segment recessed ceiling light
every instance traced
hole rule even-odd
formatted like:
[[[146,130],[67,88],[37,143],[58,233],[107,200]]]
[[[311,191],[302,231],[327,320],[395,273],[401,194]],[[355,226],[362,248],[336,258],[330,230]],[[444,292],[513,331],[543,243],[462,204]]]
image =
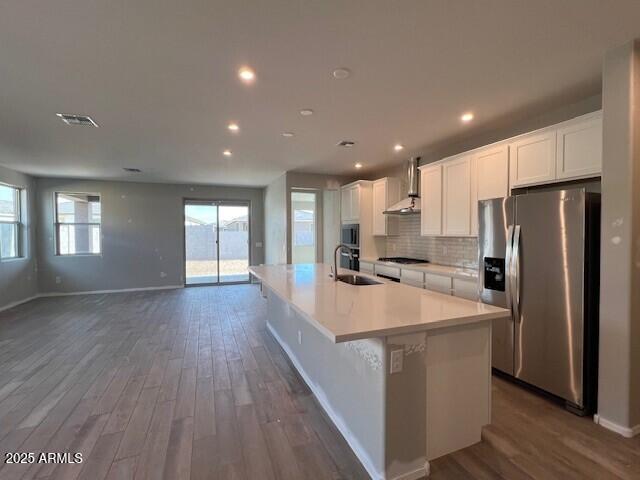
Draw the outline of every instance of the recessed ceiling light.
[[[299,111],[302,116],[308,116],[313,115],[314,111],[311,109],[303,109]]]
[[[468,112],[466,113],[465,113],[460,117],[462,122],[467,123],[473,120],[474,116],[473,113],[469,112]]]
[[[254,70],[249,67],[246,66],[239,69],[238,74],[241,80],[246,83],[252,83],[255,79],[256,76]]]
[[[90,117],[85,115],[71,114],[60,113],[56,113],[56,116],[60,118],[65,124],[73,126],[91,126],[97,128],[98,126],[96,122]]]
[[[284,132],[281,134],[284,138],[285,137],[289,138],[294,136],[295,134],[292,132]]]
[[[395,146],[394,144],[394,150],[397,152],[402,151],[404,148],[404,146],[400,144],[396,144]]]
[[[349,77],[351,73],[349,69],[345,68],[336,68],[332,73],[333,77],[337,79],[345,79]]]
[[[362,163],[356,163],[355,166],[356,169],[361,169],[363,167]]]
[[[234,123],[230,123],[228,126],[228,129],[233,132],[235,132],[239,131],[239,127],[238,124]]]
[[[337,145],[338,146],[346,148],[350,148],[354,146],[356,142],[348,140],[342,140],[344,141],[340,141]]]
[[[228,149],[226,149],[223,151],[223,155],[228,157],[232,155],[232,151]]]

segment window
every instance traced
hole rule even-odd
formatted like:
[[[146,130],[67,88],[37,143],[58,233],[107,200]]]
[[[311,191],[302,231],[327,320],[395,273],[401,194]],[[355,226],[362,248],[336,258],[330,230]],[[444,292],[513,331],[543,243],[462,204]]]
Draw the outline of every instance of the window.
[[[0,184],[0,259],[14,259],[22,256],[21,247],[21,189],[6,185]]]
[[[101,253],[101,207],[100,198],[97,194],[75,193],[56,193],[55,198],[57,243],[56,243],[57,255],[97,255]]]

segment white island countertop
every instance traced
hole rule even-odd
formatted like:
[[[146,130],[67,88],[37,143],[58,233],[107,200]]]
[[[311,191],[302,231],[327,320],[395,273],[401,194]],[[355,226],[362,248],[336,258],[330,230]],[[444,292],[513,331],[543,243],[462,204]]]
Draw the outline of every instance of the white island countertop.
[[[510,313],[504,309],[435,292],[370,277],[383,282],[378,285],[356,286],[333,280],[330,276],[330,266],[323,264],[303,264],[299,265],[281,265],[251,266],[249,271],[271,290],[303,315],[317,328],[335,343],[436,329],[507,317]],[[340,273],[358,273],[340,269]]]

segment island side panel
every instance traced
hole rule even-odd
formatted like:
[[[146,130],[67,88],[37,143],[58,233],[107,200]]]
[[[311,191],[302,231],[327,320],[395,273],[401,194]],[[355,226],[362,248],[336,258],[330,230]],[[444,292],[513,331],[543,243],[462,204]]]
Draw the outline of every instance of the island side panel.
[[[425,331],[411,334],[391,336],[386,339],[386,356],[388,366],[387,373],[386,443],[386,479],[395,479],[410,480],[422,478],[429,473],[426,463],[426,425],[427,378],[426,369],[426,351],[427,335]],[[402,356],[402,370],[391,374],[391,357],[393,352],[399,352]]]
[[[455,327],[427,332],[426,357],[426,402],[427,460],[432,460],[441,456],[464,448],[480,441],[482,427],[490,423],[491,397],[491,321]]]
[[[369,473],[374,478],[384,478],[385,465],[384,452],[385,353],[383,339],[364,340],[335,344],[319,331],[305,318],[274,293],[267,286],[263,285],[268,304],[267,317],[267,327],[286,352],[317,398]]]

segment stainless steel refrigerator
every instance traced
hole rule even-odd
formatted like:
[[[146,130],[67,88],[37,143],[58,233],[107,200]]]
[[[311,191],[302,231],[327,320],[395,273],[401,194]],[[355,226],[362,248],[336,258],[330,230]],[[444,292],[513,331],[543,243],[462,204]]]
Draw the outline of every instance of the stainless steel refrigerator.
[[[600,196],[580,188],[524,194],[479,202],[479,261],[482,301],[509,309],[512,314],[510,318],[494,322],[492,344],[493,367],[527,384],[565,400],[568,409],[579,414],[590,414],[595,408],[597,381],[597,345],[598,327]]]

